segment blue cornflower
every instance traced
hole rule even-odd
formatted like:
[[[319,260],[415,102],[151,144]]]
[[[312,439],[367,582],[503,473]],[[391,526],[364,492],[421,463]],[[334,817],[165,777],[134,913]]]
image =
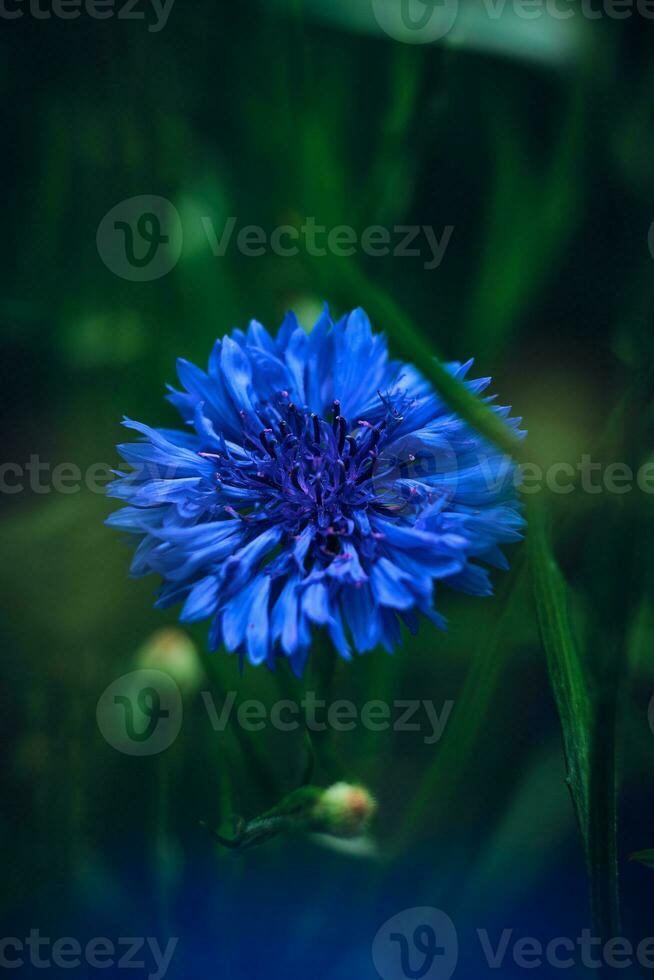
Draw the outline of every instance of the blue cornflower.
[[[151,428],[125,418],[124,425],[143,434],[143,441],[117,447],[132,471],[111,483],[108,493],[130,504],[110,517],[108,523],[141,538],[130,570],[137,576],[156,571],[164,578],[157,603],[159,608],[183,601],[182,622],[211,618],[210,649],[223,645],[255,664],[274,665],[276,655],[286,655],[298,675],[305,665],[314,625],[325,627],[339,655],[350,658],[350,643],[360,653],[382,644],[390,651],[400,640],[400,620],[415,632],[419,611],[443,628],[445,621],[433,608],[436,581],[466,592],[484,596],[492,592],[486,565],[508,567],[499,545],[520,539],[523,522],[516,496],[514,465],[452,412],[415,367],[389,360],[385,336],[373,334],[366,314],[360,308],[333,324],[327,307],[309,334],[289,312],[275,338],[257,321],[215,342],[207,372],[180,358],[177,371],[184,391],[170,390],[168,397],[188,426],[188,432]],[[464,379],[472,363],[448,365],[453,376]],[[519,419],[509,419],[509,408],[494,408],[519,435]],[[490,384],[489,378],[464,383],[477,394]]]

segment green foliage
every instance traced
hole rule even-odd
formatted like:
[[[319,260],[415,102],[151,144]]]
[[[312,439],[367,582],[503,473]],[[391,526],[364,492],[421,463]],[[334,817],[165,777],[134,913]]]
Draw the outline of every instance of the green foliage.
[[[633,853],[630,859],[643,865],[648,868],[654,869],[654,850],[649,849]]]
[[[593,717],[587,678],[574,636],[571,623],[569,590],[553,554],[542,507],[534,505],[529,510],[529,555],[540,628],[553,692],[561,724],[566,763],[568,782],[587,859],[590,859],[590,772]]]
[[[132,22],[6,22],[2,40],[5,126],[3,272],[4,458],[115,466],[122,414],[169,427],[178,421],[162,397],[179,355],[203,362],[216,335],[254,316],[273,327],[289,306],[312,312],[327,298],[336,314],[360,304],[389,336],[394,354],[415,362],[454,409],[516,460],[546,465],[590,453],[601,463],[651,461],[654,290],[647,232],[654,213],[654,148],[651,135],[651,25],[635,20],[580,25],[585,45],[559,24],[568,61],[533,56],[550,23],[486,21],[459,44],[403,45],[384,35],[366,3],[217,4],[199,0],[191,12],[177,4],[160,36]],[[99,695],[117,677],[133,669],[141,644],[177,614],[152,610],[154,581],[128,581],[129,550],[101,524],[111,505],[87,487],[67,495],[32,490],[2,495],[3,688],[10,693],[2,724],[8,756],[3,833],[13,844],[2,881],[3,905],[27,907],[67,885],[79,904],[129,911],[131,931],[147,934],[151,864],[171,915],[185,866],[207,862],[215,888],[235,888],[242,870],[194,831],[202,819],[229,837],[232,813],[251,821],[294,792],[307,768],[306,730],[248,732],[235,716],[240,705],[315,695],[330,700],[455,702],[441,741],[427,744],[424,731],[357,729],[311,732],[312,786],[352,778],[367,784],[380,802],[375,832],[386,864],[363,874],[331,855],[321,863],[284,835],[252,853],[259,873],[281,881],[294,861],[316,862],[310,902],[289,942],[288,976],[303,974],[292,957],[314,947],[356,876],[365,910],[381,908],[381,896],[464,914],[479,882],[488,903],[476,909],[475,927],[517,893],[554,914],[569,883],[579,906],[587,868],[596,923],[604,935],[617,929],[616,870],[620,868],[626,934],[651,929],[628,854],[648,866],[654,742],[647,718],[652,681],[654,535],[651,496],[636,489],[621,496],[582,491],[542,491],[528,502],[529,542],[511,549],[511,573],[495,575],[496,597],[477,602],[445,592],[438,596],[451,624],[446,634],[426,624],[392,659],[380,650],[345,665],[320,647],[302,684],[284,672],[244,671],[224,653],[203,659],[216,708],[234,691],[234,712],[223,730],[212,729],[201,694],[189,698],[175,754],[153,761],[124,758],[102,740],[94,717]],[[219,235],[229,216],[267,230],[312,216],[324,225],[455,225],[442,265],[427,271],[419,258],[245,255],[232,245],[222,257],[213,254],[200,219],[210,217]],[[177,206],[184,229],[184,249],[175,270],[156,282],[131,283],[110,273],[94,247],[98,224],[117,202],[141,193],[159,193]],[[530,431],[524,443],[443,368],[444,361],[471,357]],[[405,863],[412,870],[410,889],[397,886]],[[203,651],[207,630],[193,627],[193,641]],[[216,890],[206,901],[212,910],[227,904]],[[572,806],[560,791],[567,777]]]

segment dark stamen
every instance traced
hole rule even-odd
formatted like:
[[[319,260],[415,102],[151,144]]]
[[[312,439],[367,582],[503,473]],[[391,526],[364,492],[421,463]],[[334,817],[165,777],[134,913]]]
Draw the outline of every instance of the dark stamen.
[[[361,471],[357,477],[356,482],[358,484],[369,478],[371,475],[374,464],[374,455],[370,454],[364,461]]]
[[[313,423],[314,439],[316,443],[320,443],[320,420],[318,416],[314,413],[312,413],[311,418]]]
[[[335,420],[335,423],[338,423],[339,434],[338,435],[338,451],[340,455],[343,450],[345,442],[346,434],[346,428],[347,426],[345,418],[339,415]]]
[[[287,418],[291,431],[298,433],[298,426],[300,423],[299,414],[296,406],[293,402],[289,402],[288,407],[288,413]]]
[[[250,479],[255,479],[268,486],[276,489],[280,489],[278,483],[269,475],[262,472],[258,472],[252,475]]]
[[[330,555],[338,554],[340,548],[340,544],[337,537],[332,534],[328,534],[326,542],[324,546],[324,550]]]
[[[302,492],[302,488],[299,482],[299,469],[300,469],[298,464],[294,464],[290,472],[290,476],[291,482],[295,488]]]

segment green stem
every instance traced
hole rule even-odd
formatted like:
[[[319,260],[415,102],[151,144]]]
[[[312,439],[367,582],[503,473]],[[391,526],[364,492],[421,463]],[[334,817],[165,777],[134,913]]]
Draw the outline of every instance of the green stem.
[[[596,935],[606,941],[621,934],[619,902],[617,851],[617,803],[615,734],[616,708],[614,698],[599,705],[595,713],[595,723],[590,756],[588,852],[592,919]]]
[[[554,697],[561,724],[568,784],[585,854],[589,878],[593,924],[597,935],[605,941],[619,934],[619,904],[616,848],[617,804],[615,731],[617,696],[617,675],[609,682],[600,662],[594,672],[600,680],[592,694],[586,665],[580,657],[570,620],[568,588],[553,555],[542,506],[532,498],[530,505],[529,540],[529,557],[541,632]]]
[[[278,796],[279,788],[275,779],[271,774],[267,759],[253,739],[248,738],[238,723],[234,723],[230,729],[237,742],[245,760],[252,770],[258,784],[266,795],[274,799]],[[218,706],[225,697],[225,687],[220,675],[217,659],[219,652],[205,657],[204,662],[210,682],[213,696]],[[229,781],[229,776],[226,770],[222,777],[221,782]],[[231,786],[228,795],[232,800]]]
[[[461,694],[457,699],[453,715],[442,744],[438,748],[434,761],[410,806],[397,848],[400,852],[406,847],[417,829],[431,800],[444,798],[453,794],[463,778],[480,736],[487,722],[491,701],[513,648],[507,637],[507,625],[514,614],[521,584],[524,580],[522,560],[518,560],[509,579],[498,595],[497,600],[503,607],[498,622],[487,638],[480,643],[467,675]]]

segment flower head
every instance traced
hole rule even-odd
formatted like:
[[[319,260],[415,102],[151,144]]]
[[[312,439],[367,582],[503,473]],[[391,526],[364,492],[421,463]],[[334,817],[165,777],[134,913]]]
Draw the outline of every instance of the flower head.
[[[314,627],[324,627],[343,658],[382,644],[390,651],[400,640],[400,620],[415,632],[419,611],[443,627],[446,621],[433,608],[435,583],[443,581],[464,592],[487,596],[491,591],[486,565],[507,567],[499,545],[520,539],[523,522],[516,497],[513,465],[448,408],[415,367],[389,360],[385,336],[373,334],[366,314],[359,309],[333,324],[327,308],[309,334],[288,314],[275,339],[256,321],[215,343],[206,372],[185,360],[177,362],[183,391],[170,390],[168,397],[187,424],[187,431],[156,429],[126,419],[124,425],[141,433],[144,440],[117,447],[132,470],[109,485],[109,494],[130,504],[110,517],[108,524],[139,536],[132,574],[158,573],[164,578],[157,605],[162,608],[183,600],[182,622],[211,618],[210,649],[223,645],[255,664],[274,664],[277,655],[286,655],[298,675],[305,664]],[[455,377],[464,379],[472,363],[448,365]],[[489,378],[464,383],[477,394],[491,383]],[[508,418],[509,409],[494,407],[516,431],[520,420]]]
[[[204,673],[199,655],[195,645],[189,637],[177,628],[164,627],[153,633],[135,655],[135,663],[140,670],[158,670],[168,674],[185,694],[192,694],[200,688],[204,679]]]
[[[324,791],[315,805],[312,816],[315,827],[323,832],[344,837],[353,837],[365,832],[377,809],[377,803],[366,788],[362,786],[340,782],[334,784]]]

